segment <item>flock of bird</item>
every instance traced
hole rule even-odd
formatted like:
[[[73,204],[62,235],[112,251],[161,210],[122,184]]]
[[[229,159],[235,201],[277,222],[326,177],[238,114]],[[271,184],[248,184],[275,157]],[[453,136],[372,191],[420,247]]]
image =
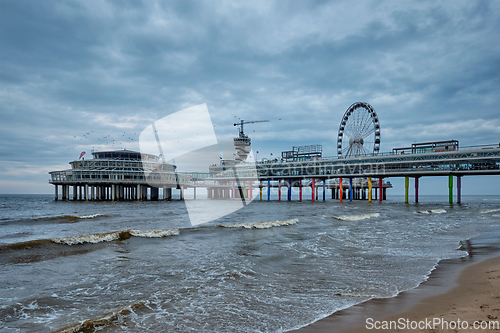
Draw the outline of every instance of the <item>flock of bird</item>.
[[[105,148],[109,148],[113,147],[120,148],[125,148],[126,143],[137,141],[137,133],[133,133],[121,132],[117,135],[113,136],[109,134],[105,136],[99,136],[93,131],[88,132],[80,136],[76,135],[73,136],[75,140],[82,141],[88,141],[81,144],[92,145],[94,150],[99,150]],[[49,140],[49,138],[46,139]],[[67,149],[70,150],[70,148]]]

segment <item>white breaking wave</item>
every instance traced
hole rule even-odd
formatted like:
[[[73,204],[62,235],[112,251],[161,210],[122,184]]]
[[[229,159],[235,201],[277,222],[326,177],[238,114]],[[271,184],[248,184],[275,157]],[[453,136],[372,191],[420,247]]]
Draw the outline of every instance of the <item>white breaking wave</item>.
[[[486,214],[488,213],[500,211],[500,208],[496,208],[498,209],[491,209],[481,210],[480,213],[482,214]]]
[[[437,214],[446,213],[446,210],[442,209],[432,209],[434,210],[430,210],[418,211],[418,213],[425,214],[430,214],[432,213]]]
[[[88,219],[95,218],[101,216],[105,216],[105,214],[89,214],[91,215],[86,215],[76,216],[77,218],[84,219]]]
[[[221,224],[220,227],[231,228],[240,228],[238,227],[247,228],[254,228],[261,229],[275,227],[279,226],[283,226],[295,224],[300,221],[296,218],[294,219],[277,221],[261,222],[248,223],[232,224]]]
[[[381,215],[378,213],[371,213],[369,214],[353,215],[347,216],[349,215],[343,216],[334,216],[332,217],[339,220],[350,221],[355,221],[369,218],[373,217],[377,217]]]
[[[179,235],[179,228],[174,228],[176,229],[160,230],[145,231],[137,230],[130,230],[111,232],[110,233],[92,234],[84,235],[67,237],[51,239],[51,241],[59,244],[74,245],[79,244],[90,243],[97,244],[95,243],[114,241],[114,240],[131,238],[129,237],[133,236],[140,237],[157,238],[175,235]]]
[[[152,230],[148,231],[134,230],[129,230],[129,233],[133,236],[139,237],[158,238],[174,235],[179,235],[179,230],[180,229],[176,228],[175,229],[161,230]]]

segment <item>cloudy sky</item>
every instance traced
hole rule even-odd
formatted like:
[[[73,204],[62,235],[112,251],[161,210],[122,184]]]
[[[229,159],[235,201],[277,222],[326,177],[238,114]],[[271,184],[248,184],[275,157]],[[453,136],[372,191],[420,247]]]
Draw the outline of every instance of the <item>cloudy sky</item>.
[[[381,151],[425,141],[456,139],[463,145],[500,143],[500,1],[154,1],[43,1],[1,0],[0,5],[0,193],[53,193],[47,171],[69,168],[68,161],[77,159],[81,151],[96,149],[139,149],[138,140],[140,132],[154,121],[179,110],[203,103],[207,104],[219,140],[231,140],[236,134],[235,119],[270,121],[246,127],[260,156],[276,155],[296,145],[323,144],[324,155],[336,155],[335,144],[339,123],[345,111],[355,101],[369,102],[379,115],[381,126]],[[500,194],[498,177],[491,177],[485,182],[471,176],[470,186],[482,192],[480,184],[496,182],[495,190],[488,188],[489,194]],[[447,194],[445,180],[443,185],[438,194]],[[429,184],[423,192],[434,193]]]

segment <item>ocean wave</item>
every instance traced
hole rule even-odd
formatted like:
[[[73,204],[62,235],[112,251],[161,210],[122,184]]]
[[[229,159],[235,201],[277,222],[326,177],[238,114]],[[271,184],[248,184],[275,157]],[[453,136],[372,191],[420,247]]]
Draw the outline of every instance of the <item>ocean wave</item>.
[[[35,248],[39,248],[45,245],[50,242],[50,240],[44,239],[40,239],[38,240],[33,240],[22,242],[8,244],[4,244],[0,245],[0,253],[3,253],[9,251],[16,251],[30,249]]]
[[[428,210],[418,211],[418,213],[425,214],[437,214],[446,213],[446,210],[442,209],[434,209],[432,210]]]
[[[129,230],[129,233],[133,236],[139,237],[158,238],[170,236],[175,235],[179,235],[179,228],[174,228],[176,229],[158,230],[143,231],[139,230]]]
[[[91,214],[89,215],[84,215],[76,216],[77,218],[82,219],[90,219],[94,218],[108,216],[105,214]]]
[[[259,222],[248,223],[232,224],[223,224],[219,225],[220,227],[229,228],[251,228],[262,229],[281,226],[285,226],[295,224],[300,221],[296,217],[295,219],[283,220],[279,221]]]
[[[104,214],[99,214],[95,213],[97,214],[79,215],[61,215],[55,216],[39,217],[34,219],[34,220],[39,221],[48,221],[65,220],[69,220],[76,221],[80,219],[91,219],[99,217],[104,217],[108,215]]]
[[[381,215],[378,213],[370,213],[368,214],[355,215],[337,216],[333,216],[334,220],[335,219],[346,221],[355,221],[369,218],[373,217],[377,217]]]
[[[500,211],[500,208],[495,208],[497,209],[490,209],[480,210],[480,212],[478,213],[482,214],[486,214],[494,212]]]
[[[93,243],[108,242],[118,240],[124,240],[129,238],[133,236],[138,237],[158,238],[163,237],[175,235],[179,235],[179,228],[174,229],[145,231],[137,230],[130,230],[118,231],[106,233],[90,234],[77,236],[73,236],[60,238],[55,238],[51,239],[52,242],[60,244],[73,245],[88,243]]]
[[[131,314],[136,310],[144,306],[145,306],[146,302],[140,301],[127,306],[126,306],[114,311],[105,314],[99,318],[86,320],[71,326],[56,331],[53,333],[74,333],[95,332],[97,328],[101,328],[105,326],[110,326],[115,322],[121,317],[127,316]]]
[[[371,298],[375,298],[378,296],[369,294],[355,293],[337,293],[334,295],[338,296],[351,297],[362,297]]]

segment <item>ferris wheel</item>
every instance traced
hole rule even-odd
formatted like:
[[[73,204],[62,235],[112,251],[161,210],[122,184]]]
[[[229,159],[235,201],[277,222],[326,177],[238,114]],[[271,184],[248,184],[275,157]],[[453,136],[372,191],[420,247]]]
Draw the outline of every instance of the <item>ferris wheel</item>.
[[[348,157],[378,153],[380,149],[380,126],[377,114],[370,104],[363,102],[356,102],[349,107],[342,118],[339,129],[337,141],[338,157]]]

